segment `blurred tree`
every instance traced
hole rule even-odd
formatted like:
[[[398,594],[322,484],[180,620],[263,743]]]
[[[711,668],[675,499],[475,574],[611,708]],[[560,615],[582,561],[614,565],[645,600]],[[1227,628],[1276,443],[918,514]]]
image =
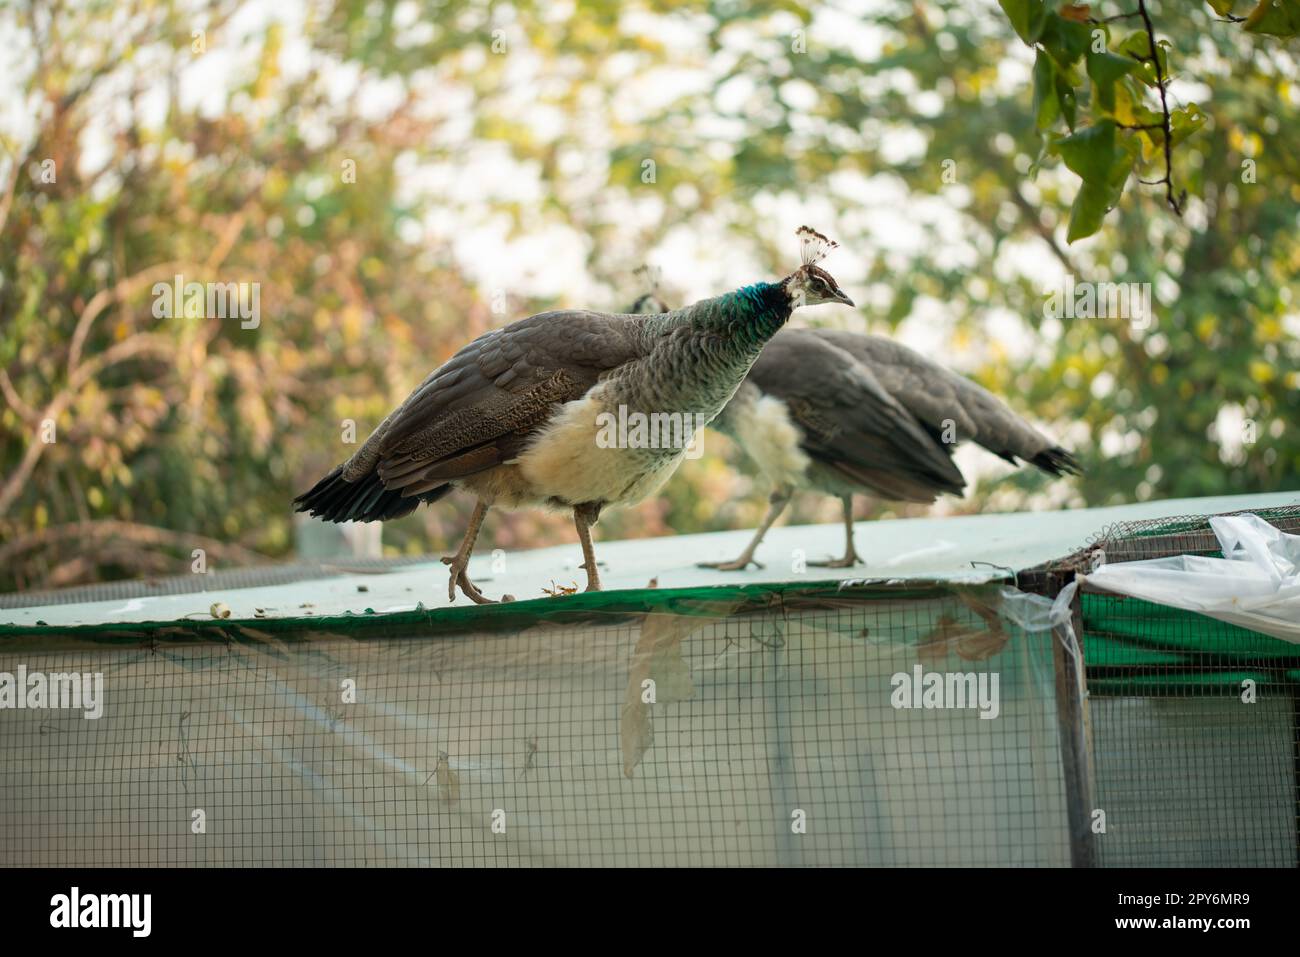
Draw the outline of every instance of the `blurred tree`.
[[[1153,118],[1159,81],[1084,52],[1069,61],[1067,26],[1027,35],[1014,5],[952,0],[753,4],[646,0],[638,3],[330,0],[294,11],[250,0],[140,0],[127,4],[38,2],[0,7],[0,29],[22,53],[8,81],[29,120],[0,125],[0,515],[0,587],[22,587],[189,569],[193,548],[205,548],[214,566],[290,551],[292,494],[351,449],[414,384],[473,335],[558,301],[526,284],[485,294],[452,239],[461,227],[508,221],[515,236],[579,235],[604,301],[568,297],[562,304],[617,309],[635,294],[633,271],[660,244],[736,251],[729,259],[701,259],[698,276],[667,276],[668,288],[746,282],[789,265],[776,223],[795,211],[859,253],[860,328],[931,332],[959,365],[1077,448],[1089,471],[1075,484],[995,468],[961,510],[1286,489],[1300,470],[1300,348],[1296,60],[1284,39],[1248,31],[1230,5],[1145,3],[1165,50],[1171,112],[1200,127],[1175,145],[1176,216],[1161,185],[1105,191],[1103,209],[1083,193],[1107,149],[1148,180],[1164,173],[1162,130],[1106,130],[1128,98],[1140,127]],[[605,538],[753,523],[763,505],[717,456],[686,464],[658,501],[601,519]],[[180,274],[187,280],[260,283],[261,322],[155,316],[155,285]],[[1153,317],[1064,318],[1047,307],[1069,276],[1077,283],[1151,283]],[[446,503],[386,530],[391,550],[442,548],[463,521],[464,503]],[[488,530],[501,548],[569,540],[564,519],[522,512]],[[1098,21],[1134,12],[1138,0],[1088,9]],[[1122,51],[1134,29],[1107,24],[1107,51]],[[510,189],[490,185],[481,170],[508,162]],[[1069,23],[1083,11],[1052,1],[1042,14]]]
[[[229,90],[224,109],[212,115],[180,106],[175,82],[189,59],[211,53],[194,49],[192,22],[213,44],[227,27],[236,5],[219,2],[183,9],[181,4],[141,3],[119,32],[112,4],[81,11],[38,6],[14,16],[32,39],[37,61],[25,88],[37,125],[24,144],[12,144],[0,269],[0,388],[5,396],[0,563],[6,585],[59,584],[107,575],[186,571],[198,547],[211,565],[286,552],[293,540],[287,498],[312,475],[342,458],[426,370],[451,354],[468,327],[488,327],[488,313],[442,249],[404,242],[398,234],[410,213],[397,196],[396,157],[431,134],[408,97],[374,121],[332,103],[318,69],[291,80],[277,69],[283,39],[274,24],[260,33],[255,67]],[[261,321],[155,315],[155,283],[170,285],[178,274],[187,282],[259,282]],[[167,93],[162,122],[147,120],[146,91],[160,87]],[[401,549],[411,534],[389,537]],[[149,69],[128,69],[147,57]]]

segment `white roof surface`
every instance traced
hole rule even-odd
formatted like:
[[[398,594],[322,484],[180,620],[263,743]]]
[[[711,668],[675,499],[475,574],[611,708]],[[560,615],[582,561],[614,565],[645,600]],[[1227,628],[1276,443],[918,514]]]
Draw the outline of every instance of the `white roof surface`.
[[[856,528],[856,547],[868,564],[852,569],[798,568],[798,549],[810,561],[843,554],[842,525],[779,526],[770,531],[757,556],[767,567],[735,573],[696,568],[694,562],[735,558],[750,538],[752,530],[596,543],[604,589],[641,589],[657,578],[658,588],[832,580],[938,580],[985,581],[1002,575],[991,566],[1022,570],[1071,553],[1109,525],[1120,522],[1300,504],[1300,492],[1169,500],[1095,509],[859,522]],[[379,614],[412,610],[419,601],[427,608],[447,607],[447,568],[437,561],[366,574],[340,574],[336,577],[260,587],[214,588],[201,592],[0,610],[0,623],[66,625],[209,619],[210,606],[217,601],[230,607],[232,619],[318,617],[372,611]],[[572,542],[543,549],[504,553],[504,571],[493,573],[491,547],[484,541],[470,565],[470,576],[489,598],[511,593],[517,599],[541,598],[543,586],[586,584],[576,537]]]

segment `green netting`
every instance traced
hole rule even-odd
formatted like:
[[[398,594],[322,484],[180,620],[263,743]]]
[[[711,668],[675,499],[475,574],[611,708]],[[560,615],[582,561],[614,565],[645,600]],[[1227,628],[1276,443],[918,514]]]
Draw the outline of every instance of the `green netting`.
[[[333,635],[360,638],[408,636],[414,632],[431,637],[515,630],[547,622],[574,623],[610,621],[638,617],[652,612],[685,615],[716,616],[722,608],[735,612],[769,608],[778,610],[786,603],[825,603],[882,598],[902,600],[931,598],[945,594],[993,594],[993,586],[954,586],[938,583],[863,583],[846,587],[838,581],[663,589],[634,589],[606,592],[587,592],[523,601],[375,614],[372,608],[353,615],[254,619],[200,619],[122,624],[111,623],[60,627],[0,624],[0,643],[9,641],[8,647],[60,647],[77,642],[240,641],[272,636],[280,640],[304,640]]]
[[[1098,862],[1104,866],[1297,866],[1297,816],[1300,812],[1300,647],[1195,613],[1130,599],[1088,593],[1082,601],[1092,743],[1093,802],[1106,816],[1106,830],[1093,840]]]
[[[65,630],[52,641],[14,633],[0,640],[0,670],[103,673],[107,699],[101,720],[59,711],[10,711],[0,723],[0,861],[11,864],[290,865],[1067,865],[1071,851],[1051,634],[1027,631],[1000,615],[997,588],[879,587],[868,588],[718,589],[593,596],[428,614],[347,617],[291,626],[283,622],[173,623],[165,627]],[[963,700],[941,708],[895,708],[896,678],[916,670],[965,676],[996,691],[996,714]],[[342,682],[353,682],[356,701],[340,700]]]
[[[1080,596],[1081,645],[1086,666],[1089,732],[1087,779],[1081,781],[1095,829],[1088,841],[1090,859],[1103,866],[1297,866],[1300,848],[1300,646],[1194,612],[1107,594],[1085,593]],[[1187,555],[1222,556],[1207,514],[1124,522],[1101,530],[1084,549],[1021,574],[1021,582],[1051,595],[1103,557],[1107,564]],[[1282,531],[1300,535],[1300,508],[1292,506],[1250,510]]]
[[[1082,603],[1089,689],[1094,693],[1127,694],[1193,692],[1237,694],[1244,679],[1267,685],[1292,685],[1300,683],[1300,647],[1193,612],[1171,608],[1136,599],[1084,593]]]

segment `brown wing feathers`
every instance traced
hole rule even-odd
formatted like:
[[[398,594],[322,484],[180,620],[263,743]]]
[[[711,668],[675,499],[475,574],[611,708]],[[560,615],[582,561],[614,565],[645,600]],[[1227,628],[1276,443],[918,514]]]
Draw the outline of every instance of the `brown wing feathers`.
[[[329,521],[374,521],[406,515],[422,501],[433,501],[450,491],[449,482],[490,469],[515,457],[558,404],[581,397],[604,371],[635,357],[635,342],[600,314],[568,312],[537,315],[489,333],[469,344],[421,384],[348,462],[334,470],[294,502],[297,508]]]
[[[1054,475],[1080,472],[1079,463],[1069,452],[1053,443],[986,389],[903,345],[888,339],[837,330],[820,329],[815,331],[819,337],[842,348],[872,370],[893,396],[937,436],[950,421],[959,441],[973,441],[1013,464],[1026,461]]]
[[[752,382],[764,392],[783,400],[804,433],[803,447],[816,463],[852,483],[860,484],[890,498],[931,502],[939,492],[960,493],[965,484],[960,472],[952,463],[947,450],[876,379],[873,374],[838,347],[819,338],[808,330],[784,330],[768,345],[749,374]]]
[[[434,502],[450,491],[450,486],[445,484],[424,494],[407,497],[399,490],[386,489],[377,473],[372,472],[356,482],[346,481],[342,476],[344,465],[336,467],[307,492],[295,499],[296,509],[333,522],[358,521],[379,521],[398,518],[410,513],[422,502]]]

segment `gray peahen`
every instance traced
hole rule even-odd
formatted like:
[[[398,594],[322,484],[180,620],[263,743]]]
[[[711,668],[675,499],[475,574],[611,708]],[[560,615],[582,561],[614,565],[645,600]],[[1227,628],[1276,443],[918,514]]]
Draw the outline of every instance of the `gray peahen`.
[[[957,443],[971,440],[1015,465],[1022,459],[1053,475],[1079,472],[1075,457],[1046,438],[984,388],[890,339],[838,330],[784,328],[775,334],[713,426],[736,441],[774,487],[766,517],[741,555],[733,561],[704,563],[700,566],[736,571],[755,563],[754,552],[797,488],[810,488],[842,499],[847,549],[843,558],[809,564],[845,568],[860,563],[853,538],[852,495],[862,493],[889,500],[930,503],[943,493],[961,495],[966,481],[950,457]],[[647,310],[666,309],[653,287],[636,305]]]
[[[633,504],[657,490],[681,462],[690,441],[679,433],[677,442],[602,441],[610,417],[688,416],[702,428],[724,408],[765,345],[797,306],[836,302],[853,305],[831,276],[816,265],[836,245],[812,229],[801,227],[802,266],[777,283],[760,282],[673,312],[634,316],[571,310],[534,315],[478,337],[430,375],[375,431],[355,454],[294,501],[295,508],[328,521],[380,521],[408,515],[422,502],[435,502],[456,486],[472,491],[478,498],[460,549],[442,560],[450,566],[449,598],[458,587],[475,602],[488,602],[466,574],[470,555],[488,508],[532,506],[571,509],[583,552],[589,591],[601,587],[589,530],[605,507]]]
[[[627,311],[629,314],[644,315],[650,315],[669,312],[670,308],[659,295],[659,286],[662,274],[660,268],[648,265],[641,266],[636,269],[634,275],[644,278],[647,291],[635,300]]]

